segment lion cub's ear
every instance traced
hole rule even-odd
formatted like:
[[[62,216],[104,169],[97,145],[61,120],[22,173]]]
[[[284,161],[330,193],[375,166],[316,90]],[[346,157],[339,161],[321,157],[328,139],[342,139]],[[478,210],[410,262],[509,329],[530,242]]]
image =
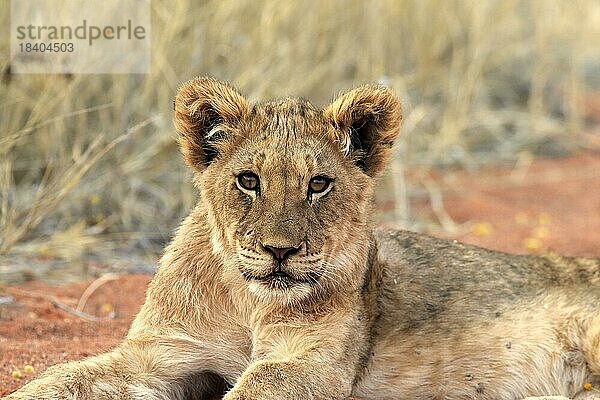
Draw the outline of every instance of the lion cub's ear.
[[[341,142],[343,151],[369,176],[375,176],[383,170],[391,153],[393,143],[399,133],[401,118],[401,107],[398,99],[391,89],[380,85],[365,85],[349,91],[341,95],[324,110],[324,115],[336,128],[337,139]]]
[[[202,77],[188,81],[181,86],[176,96],[174,104],[174,124],[180,134],[179,141],[181,149],[187,164],[198,172],[202,172],[219,154],[219,147],[228,137],[228,130],[237,125],[250,111],[250,107],[247,101],[237,90],[227,83],[210,78]]]

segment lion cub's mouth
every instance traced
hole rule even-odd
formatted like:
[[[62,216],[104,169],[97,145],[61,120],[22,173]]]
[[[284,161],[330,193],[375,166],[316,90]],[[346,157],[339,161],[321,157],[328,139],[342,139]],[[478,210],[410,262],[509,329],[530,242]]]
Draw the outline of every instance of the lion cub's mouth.
[[[295,277],[288,273],[280,269],[273,270],[273,271],[266,275],[255,275],[247,270],[242,269],[241,272],[245,279],[249,281],[257,281],[265,284],[272,288],[281,288],[279,289],[287,288],[296,284],[303,284],[301,283],[312,285],[316,284],[318,280],[318,274],[310,273],[304,278]]]

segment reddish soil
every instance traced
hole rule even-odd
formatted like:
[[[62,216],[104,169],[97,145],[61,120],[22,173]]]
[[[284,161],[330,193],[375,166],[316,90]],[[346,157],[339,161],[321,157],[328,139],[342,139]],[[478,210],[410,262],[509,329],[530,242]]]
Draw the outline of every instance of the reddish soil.
[[[91,322],[83,320],[54,306],[48,296],[61,303],[74,308],[84,290],[89,286],[90,282],[82,282],[65,286],[50,286],[37,282],[32,282],[13,288],[0,289],[0,295],[12,295],[16,299],[12,305],[0,306],[0,397],[11,392],[50,366],[59,362],[81,358],[108,350],[115,345],[124,337],[133,318],[142,304],[146,287],[151,278],[147,275],[129,275],[106,283],[95,291],[86,304],[84,311],[95,316],[106,316],[110,313],[114,313],[114,319]],[[13,377],[13,372],[18,370],[22,373],[20,378]],[[28,372],[26,366],[33,366],[34,372]]]
[[[588,154],[557,160],[538,160],[526,168],[516,169],[498,169],[479,171],[411,172],[409,179],[416,186],[425,176],[435,184],[443,200],[443,208],[455,223],[455,233],[439,232],[435,235],[457,238],[466,242],[504,251],[523,253],[544,251],[550,249],[564,254],[600,256],[600,157]],[[0,296],[13,295],[15,300],[11,305],[0,305],[0,396],[11,392],[51,365],[58,362],[80,358],[107,350],[116,344],[125,334],[130,323],[143,301],[145,289],[151,277],[132,274],[106,283],[94,292],[86,304],[85,311],[96,316],[104,316],[111,312],[115,313],[115,319],[92,322],[85,321],[54,306],[52,299],[73,308],[90,282],[82,282],[65,286],[53,287],[36,282],[0,289]],[[433,212],[426,195],[411,205],[413,212],[422,219],[434,221],[440,218]],[[21,378],[12,377],[15,370],[21,371]]]
[[[501,251],[516,253],[540,253],[550,251],[566,255],[600,257],[600,154],[582,153],[577,156],[559,159],[537,160],[525,167],[515,168],[498,168],[473,172],[453,171],[422,173],[415,171],[411,174],[413,180],[422,180],[424,175],[428,175],[434,181],[443,200],[443,208],[456,225],[456,232],[431,232],[436,236],[452,238],[467,243]],[[433,211],[429,200],[425,198],[412,203],[413,212],[421,219],[440,220]]]

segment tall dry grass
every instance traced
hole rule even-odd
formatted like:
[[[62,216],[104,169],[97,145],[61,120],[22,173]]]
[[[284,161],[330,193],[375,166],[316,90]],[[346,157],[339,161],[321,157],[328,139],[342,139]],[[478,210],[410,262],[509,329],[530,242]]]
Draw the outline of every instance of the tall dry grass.
[[[390,183],[394,185],[401,211],[406,190],[401,181],[403,164],[419,163],[432,166],[459,163],[468,165],[511,160],[523,152],[560,153],[578,145],[581,132],[587,129],[580,98],[589,90],[600,87],[600,3],[593,0],[565,1],[385,0],[369,2],[343,0],[282,2],[273,0],[235,1],[152,0],[152,66],[149,75],[3,75],[0,93],[0,252],[40,252],[47,256],[76,258],[91,248],[114,248],[132,239],[139,249],[158,250],[193,203],[196,196],[175,145],[171,118],[172,98],[179,84],[193,76],[209,74],[235,83],[253,100],[292,94],[304,96],[323,106],[336,92],[364,82],[380,81],[389,84],[401,95],[405,108],[404,129]],[[0,39],[0,68],[6,72],[10,64],[8,35]],[[1,0],[0,19],[4,27],[9,25],[8,0]]]

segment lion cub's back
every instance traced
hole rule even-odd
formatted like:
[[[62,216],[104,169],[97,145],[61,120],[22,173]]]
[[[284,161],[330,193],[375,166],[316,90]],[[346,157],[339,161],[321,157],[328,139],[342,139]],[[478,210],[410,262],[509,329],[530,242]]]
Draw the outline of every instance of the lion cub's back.
[[[507,254],[412,232],[399,230],[378,230],[376,234],[378,249],[378,261],[384,266],[386,295],[393,299],[412,302],[422,299],[428,303],[425,307],[432,313],[440,310],[444,303],[460,301],[467,303],[472,303],[470,307],[480,307],[497,308],[499,302],[513,301],[515,297],[531,295],[533,291],[538,291],[548,286],[560,285],[561,277],[555,266],[536,257]],[[470,308],[471,313],[477,311]]]
[[[469,307],[469,314],[487,311],[496,311],[504,304],[512,304],[554,291],[573,290],[580,287],[596,296],[600,287],[600,260],[558,256],[554,254],[548,254],[541,257],[509,254],[402,230],[377,230],[376,237],[378,248],[378,260],[385,270],[384,293],[390,300],[413,303],[421,301],[428,303],[424,307],[433,315],[458,301]]]
[[[554,298],[590,312],[600,311],[600,260],[556,256],[552,254],[542,257],[509,254],[402,230],[378,230],[376,234],[378,249],[378,261],[384,269],[384,278],[382,286],[382,306],[389,318],[399,321],[399,328],[408,328],[434,322],[449,327],[460,328],[463,324],[494,319],[501,314],[519,307],[526,307],[534,303],[538,304],[552,303],[548,298]]]

